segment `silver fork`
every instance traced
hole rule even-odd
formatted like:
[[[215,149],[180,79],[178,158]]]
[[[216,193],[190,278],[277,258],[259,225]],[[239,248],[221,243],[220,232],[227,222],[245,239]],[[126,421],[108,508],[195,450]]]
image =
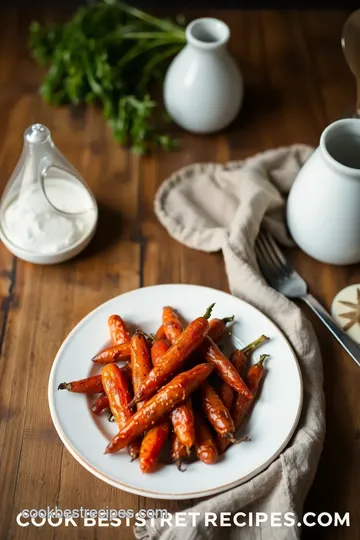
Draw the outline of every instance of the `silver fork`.
[[[270,286],[285,296],[292,299],[296,298],[304,301],[321,320],[356,363],[360,366],[360,348],[335,322],[327,311],[323,307],[308,291],[307,285],[303,278],[292,268],[289,262],[284,256],[270,234],[262,231],[258,236],[255,246],[255,250],[259,266],[266,280]]]

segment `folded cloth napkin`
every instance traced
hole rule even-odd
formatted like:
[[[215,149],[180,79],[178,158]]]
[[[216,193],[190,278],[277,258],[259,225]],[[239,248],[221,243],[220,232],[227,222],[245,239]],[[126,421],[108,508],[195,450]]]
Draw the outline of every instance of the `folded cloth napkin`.
[[[197,504],[190,511],[200,512],[195,528],[190,521],[194,518],[189,514],[187,528],[162,526],[159,521],[135,528],[135,536],[140,539],[180,540],[227,538],[237,540],[291,540],[300,538],[301,527],[271,527],[269,520],[260,527],[204,527],[204,512],[282,512],[294,512],[297,522],[301,517],[303,504],[314,477],[322,449],[325,430],[322,364],[316,337],[310,324],[296,305],[269,287],[260,274],[254,253],[254,243],[261,227],[268,229],[282,245],[291,245],[291,240],[287,235],[284,218],[285,198],[298,171],[314,149],[301,144],[261,153],[243,161],[220,164],[195,164],[180,170],[160,186],[155,198],[155,211],[160,221],[172,237],[189,247],[209,252],[222,250],[231,292],[257,307],[278,325],[290,342],[297,356],[303,376],[304,397],[302,413],[297,429],[285,451],[264,471],[248,482]]]

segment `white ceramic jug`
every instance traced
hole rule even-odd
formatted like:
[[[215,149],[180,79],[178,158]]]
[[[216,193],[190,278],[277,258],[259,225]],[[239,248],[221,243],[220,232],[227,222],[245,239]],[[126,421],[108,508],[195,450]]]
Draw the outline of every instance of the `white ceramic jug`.
[[[287,221],[290,232],[294,240],[307,254],[320,261],[338,265],[352,264],[360,261],[360,119],[348,119],[338,120],[327,127],[321,135],[319,146],[300,170],[290,192],[287,205]]]
[[[179,125],[189,131],[197,133],[211,133],[224,128],[233,121],[238,114],[243,100],[243,78],[235,62],[226,49],[226,44],[230,35],[229,27],[222,21],[212,18],[201,18],[190,23],[186,30],[187,44],[171,63],[164,81],[164,103],[170,117]]]

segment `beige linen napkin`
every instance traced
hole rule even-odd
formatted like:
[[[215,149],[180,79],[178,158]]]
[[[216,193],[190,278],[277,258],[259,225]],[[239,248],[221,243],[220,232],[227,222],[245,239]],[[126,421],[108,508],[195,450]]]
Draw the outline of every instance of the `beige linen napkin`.
[[[162,184],[155,197],[155,211],[160,221],[172,237],[189,247],[209,252],[222,250],[231,291],[235,295],[254,305],[274,321],[287,337],[296,353],[302,372],[304,388],[303,410],[297,430],[285,451],[264,471],[253,479],[240,486],[201,502],[190,510],[201,514],[195,528],[191,524],[192,515],[188,517],[188,527],[160,527],[160,521],[135,529],[135,536],[140,539],[182,540],[223,538],[247,540],[292,540],[300,537],[301,528],[271,527],[269,521],[260,527],[204,527],[204,512],[293,512],[301,519],[303,503],[314,477],[322,448],[325,429],[321,358],[316,338],[310,324],[296,305],[269,287],[261,277],[254,254],[254,242],[261,226],[269,230],[281,244],[288,245],[292,243],[287,235],[284,219],[285,197],[300,167],[313,151],[302,144],[261,153],[244,161],[225,164],[195,164],[180,170]]]

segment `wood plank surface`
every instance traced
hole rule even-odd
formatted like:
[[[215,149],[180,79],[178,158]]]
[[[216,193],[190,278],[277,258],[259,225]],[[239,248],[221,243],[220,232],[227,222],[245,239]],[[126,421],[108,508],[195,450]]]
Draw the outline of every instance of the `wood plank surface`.
[[[212,136],[198,137],[175,130],[181,138],[180,150],[170,153],[159,153],[139,159],[116,145],[98,112],[52,109],[43,103],[36,90],[42,76],[26,52],[26,29],[32,17],[63,19],[64,13],[51,11],[43,13],[2,9],[0,19],[0,110],[1,114],[0,189],[4,187],[20,154],[24,129],[36,120],[49,126],[56,144],[83,175],[95,194],[100,208],[99,227],[96,237],[82,255],[62,265],[43,267],[28,264],[16,259],[0,244],[0,539],[47,539],[87,538],[92,539],[133,538],[132,529],[124,525],[121,529],[83,528],[70,532],[65,527],[19,528],[15,517],[23,508],[44,508],[57,505],[62,508],[100,508],[108,506],[116,509],[164,508],[174,511],[185,508],[194,502],[145,499],[112,488],[94,477],[79,465],[63,447],[52,425],[47,403],[47,384],[52,361],[62,341],[77,322],[99,304],[118,294],[138,287],[162,283],[191,283],[229,290],[221,255],[201,253],[182,246],[170,237],[158,222],[153,211],[153,198],[160,183],[179,168],[194,162],[238,160],[265,149],[300,142],[315,146],[324,127],[330,122],[349,113],[355,104],[355,84],[343,59],[340,43],[341,28],[347,16],[346,11],[225,11],[207,10],[206,15],[219,17],[229,24],[232,31],[230,48],[241,66],[246,82],[246,95],[243,109],[237,121],[225,132]],[[358,496],[360,440],[359,370],[317,320],[310,314],[320,341],[323,355],[327,404],[327,433],[325,447],[318,472],[306,503],[306,511],[351,512],[351,528],[307,528],[302,536],[307,540],[352,540],[360,537],[360,500]],[[337,268],[318,263],[297,250],[290,252],[295,265],[308,282],[312,291],[328,309],[336,292],[346,285],[360,281],[359,266]],[[204,15],[203,11],[189,11],[189,18]]]

